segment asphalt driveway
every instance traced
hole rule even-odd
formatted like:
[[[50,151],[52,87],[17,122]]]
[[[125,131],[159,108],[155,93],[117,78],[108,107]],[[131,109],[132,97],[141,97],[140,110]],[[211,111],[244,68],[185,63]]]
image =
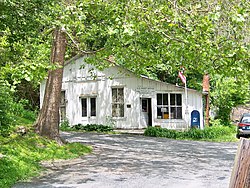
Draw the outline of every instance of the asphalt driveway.
[[[48,170],[43,176],[35,179],[32,182],[16,184],[15,188],[53,188],[57,187],[64,188],[184,188],[227,188],[229,184],[232,169],[237,148],[237,143],[222,143],[182,141],[160,138],[154,138],[135,135],[108,135],[88,133],[62,133],[62,136],[71,142],[81,142],[85,144],[92,145],[94,149],[92,154],[76,159],[68,161],[59,161],[45,164]]]

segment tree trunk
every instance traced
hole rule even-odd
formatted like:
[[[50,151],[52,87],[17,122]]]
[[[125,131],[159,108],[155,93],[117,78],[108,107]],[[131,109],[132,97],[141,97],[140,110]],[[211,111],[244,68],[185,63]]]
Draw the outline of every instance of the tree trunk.
[[[231,175],[229,188],[249,188],[250,186],[250,158],[249,160],[250,152],[250,142],[248,139],[242,138],[241,137],[237,152],[235,158],[234,167]]]
[[[51,54],[51,64],[58,66],[55,70],[49,70],[48,77],[46,84],[45,92],[42,107],[36,122],[35,125],[36,131],[42,136],[48,137],[50,139],[56,140],[59,144],[63,144],[59,134],[59,120],[60,122],[59,112],[61,92],[63,72],[64,59],[67,43],[66,36],[63,31],[59,29],[55,29],[53,33],[53,38]]]

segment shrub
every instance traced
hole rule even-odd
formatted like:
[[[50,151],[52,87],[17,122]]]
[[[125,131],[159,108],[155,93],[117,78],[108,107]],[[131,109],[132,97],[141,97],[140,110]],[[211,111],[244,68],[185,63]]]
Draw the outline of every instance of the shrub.
[[[6,137],[7,133],[8,135],[9,129],[14,119],[14,113],[16,109],[15,102],[14,104],[12,93],[9,87],[7,87],[4,83],[0,81],[0,134],[5,135]]]
[[[162,137],[174,139],[183,139],[202,140],[216,140],[220,141],[224,140],[227,141],[233,138],[235,138],[231,136],[235,134],[235,127],[231,126],[211,126],[213,127],[208,127],[202,130],[200,129],[195,129],[195,128],[187,130],[183,132],[156,127],[149,127],[145,130],[144,135],[147,136],[158,137]]]
[[[148,136],[157,137],[162,137],[171,138],[175,139],[179,137],[180,134],[178,134],[180,133],[174,130],[171,130],[158,127],[149,127],[145,130],[144,135]]]
[[[0,80],[0,135],[7,136],[8,136],[13,126],[19,124],[24,121],[25,119],[28,124],[34,122],[36,118],[36,113],[32,111],[26,110],[24,109],[24,105],[27,105],[28,102],[26,100],[22,100],[18,102],[15,101],[14,98],[13,92],[11,90],[5,83]]]
[[[68,120],[67,119],[63,121],[60,123],[60,129],[63,131],[69,131],[73,128],[71,128]]]
[[[107,125],[97,124],[88,124],[86,125],[78,124],[71,126],[69,124],[68,120],[63,121],[60,125],[60,129],[64,131],[78,131],[95,132],[106,132],[113,131],[113,127]]]
[[[100,124],[88,124],[86,125],[78,124],[71,127],[73,128],[71,129],[76,130],[91,131],[102,132],[106,132],[113,131],[113,128],[112,127]]]

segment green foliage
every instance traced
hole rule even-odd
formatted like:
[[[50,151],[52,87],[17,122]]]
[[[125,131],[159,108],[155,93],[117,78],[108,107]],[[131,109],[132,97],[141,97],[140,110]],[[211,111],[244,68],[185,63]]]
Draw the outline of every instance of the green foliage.
[[[212,104],[217,110],[217,114],[216,118],[220,119],[224,122],[228,123],[230,120],[230,113],[233,107],[244,104],[248,101],[250,96],[249,89],[250,82],[248,80],[244,75],[236,75],[233,77],[226,77],[226,78],[220,75],[217,75],[214,79],[214,85],[212,85],[213,89],[211,93],[212,100]]]
[[[146,74],[152,77],[175,84],[180,81],[176,79],[178,69],[183,65],[186,69],[185,74],[188,80],[188,87],[201,89],[202,75],[206,72],[210,74],[212,81],[211,93],[213,106],[218,109],[218,117],[224,120],[228,120],[228,116],[231,108],[244,102],[246,98],[243,94],[246,90],[241,88],[250,83],[238,84],[245,80],[250,80],[249,47],[249,20],[249,0],[233,1],[228,0],[192,1],[155,1],[147,0],[123,1],[113,0],[112,2],[99,0],[89,1],[65,1],[43,0],[38,1],[14,0],[6,0],[0,2],[2,16],[0,18],[0,71],[4,79],[14,86],[24,81],[32,82],[35,86],[45,75],[45,71],[54,67],[48,66],[50,51],[50,34],[54,28],[59,28],[66,32],[68,39],[68,50],[66,59],[77,53],[86,54],[95,54],[88,61],[100,67],[110,66],[110,62],[104,63],[104,59],[112,55],[116,63],[140,74]],[[223,84],[218,84],[217,75],[221,75]],[[237,79],[231,84],[228,80]]]
[[[59,146],[56,142],[50,141],[37,135],[33,133],[29,129],[29,133],[22,137],[13,132],[9,138],[5,138],[0,135],[0,178],[0,187],[5,188],[9,187],[19,180],[23,180],[29,177],[38,175],[41,170],[39,162],[46,160],[62,159],[66,159],[78,157],[79,155],[83,155],[90,152],[91,148],[83,145],[79,143],[71,143],[61,146]]]
[[[98,124],[88,124],[84,126],[80,125],[75,125],[75,127],[74,125],[75,129],[79,130],[90,131],[102,132],[106,132],[113,131],[113,128],[109,126]]]
[[[17,103],[14,99],[14,95],[9,86],[3,82],[0,81],[0,135],[4,136],[8,136],[10,132],[16,125],[22,124],[24,120],[26,124],[30,124],[34,122],[36,118],[36,113],[25,109],[24,106],[27,105],[27,101],[23,100],[18,101]]]
[[[60,129],[63,131],[68,131],[72,130],[72,127],[70,125],[68,120],[67,119],[63,121],[60,123]]]
[[[60,129],[64,131],[79,131],[96,132],[108,132],[113,131],[113,128],[107,125],[97,124],[89,124],[85,125],[79,124],[71,126],[69,124],[67,121],[63,121],[65,122],[61,123]]]
[[[14,118],[15,110],[17,109],[12,97],[12,93],[9,88],[4,83],[0,81],[0,134],[7,134],[10,127]]]
[[[186,131],[181,132],[181,131],[172,130],[156,127],[150,127],[145,130],[144,135],[147,136],[158,137],[162,137],[174,139],[182,139],[210,141],[231,141],[235,140],[235,127],[231,126],[213,126],[211,127],[205,128],[204,130],[198,129],[193,128]]]
[[[165,129],[158,127],[149,127],[145,130],[144,134],[145,136],[160,137],[164,137],[169,138],[176,139],[180,136],[179,135],[180,132],[173,130]]]

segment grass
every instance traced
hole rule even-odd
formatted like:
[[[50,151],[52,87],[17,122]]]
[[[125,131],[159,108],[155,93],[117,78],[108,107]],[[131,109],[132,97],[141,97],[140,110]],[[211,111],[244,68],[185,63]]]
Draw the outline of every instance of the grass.
[[[190,129],[186,131],[179,131],[156,127],[150,127],[145,130],[144,134],[145,136],[160,137],[182,140],[198,140],[202,141],[221,142],[235,142],[239,139],[236,139],[236,130],[235,126],[211,126],[213,127],[208,127],[202,130],[200,129]]]
[[[39,175],[42,169],[40,162],[43,161],[58,159],[69,159],[78,157],[87,153],[91,152],[92,149],[79,143],[71,143],[61,146],[60,146],[55,142],[41,137],[30,130],[28,133],[23,136],[20,135],[14,131],[7,137],[0,136],[0,188],[9,188],[18,181],[22,180]]]

